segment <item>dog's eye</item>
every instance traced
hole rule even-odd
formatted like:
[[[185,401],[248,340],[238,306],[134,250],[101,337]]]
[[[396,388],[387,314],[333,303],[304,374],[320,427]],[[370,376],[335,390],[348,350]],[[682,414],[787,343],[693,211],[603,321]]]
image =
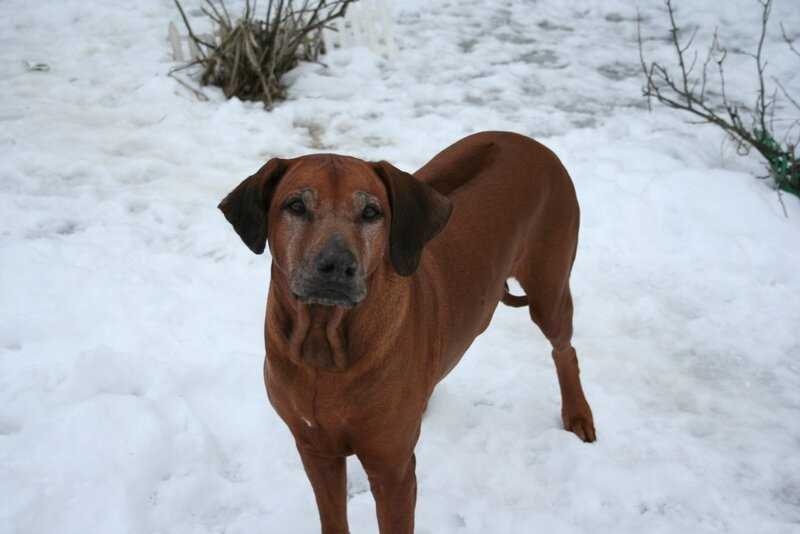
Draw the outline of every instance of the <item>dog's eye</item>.
[[[362,220],[367,221],[372,221],[378,219],[381,215],[380,210],[374,206],[369,205],[365,207],[362,212],[361,215]]]
[[[305,204],[300,198],[296,198],[290,201],[283,207],[288,211],[293,214],[299,216],[305,215],[307,210]]]

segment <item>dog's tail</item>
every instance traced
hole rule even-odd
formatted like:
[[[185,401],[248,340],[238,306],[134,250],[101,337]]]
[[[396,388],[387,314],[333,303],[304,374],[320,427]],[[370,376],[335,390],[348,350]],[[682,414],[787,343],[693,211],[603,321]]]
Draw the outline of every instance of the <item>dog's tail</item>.
[[[511,294],[507,283],[504,284],[505,290],[501,300],[504,304],[511,307],[520,307],[527,306],[529,303],[526,295],[519,296]]]

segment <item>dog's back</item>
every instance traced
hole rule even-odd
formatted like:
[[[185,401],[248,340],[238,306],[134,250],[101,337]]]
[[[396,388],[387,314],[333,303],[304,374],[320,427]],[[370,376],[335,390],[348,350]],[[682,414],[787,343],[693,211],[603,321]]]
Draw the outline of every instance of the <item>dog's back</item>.
[[[553,261],[561,263],[568,276],[577,243],[578,205],[571,179],[557,157],[543,145],[525,136],[506,132],[482,132],[468,137],[447,148],[416,172],[415,176],[449,197],[454,207],[452,216],[444,231],[430,243],[422,261],[421,270],[447,271],[423,278],[446,286],[437,291],[446,302],[437,308],[446,316],[447,341],[443,356],[442,377],[452,368],[477,335],[486,328],[498,303],[504,295],[506,279],[517,275],[532,254],[546,255]]]

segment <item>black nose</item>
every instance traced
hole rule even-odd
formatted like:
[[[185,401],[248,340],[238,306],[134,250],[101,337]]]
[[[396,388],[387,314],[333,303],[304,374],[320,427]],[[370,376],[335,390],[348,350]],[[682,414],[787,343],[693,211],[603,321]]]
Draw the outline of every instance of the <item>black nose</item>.
[[[315,259],[315,265],[318,275],[326,280],[348,282],[355,276],[357,269],[357,263],[354,254],[342,243],[340,239],[333,239],[324,246]]]

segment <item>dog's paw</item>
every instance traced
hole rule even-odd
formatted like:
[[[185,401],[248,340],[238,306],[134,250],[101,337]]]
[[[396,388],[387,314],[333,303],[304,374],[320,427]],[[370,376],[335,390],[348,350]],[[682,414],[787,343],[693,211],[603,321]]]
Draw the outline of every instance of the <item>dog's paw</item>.
[[[587,404],[577,409],[562,412],[562,418],[565,430],[572,432],[578,436],[583,442],[592,442],[596,441],[596,433],[591,410]]]

